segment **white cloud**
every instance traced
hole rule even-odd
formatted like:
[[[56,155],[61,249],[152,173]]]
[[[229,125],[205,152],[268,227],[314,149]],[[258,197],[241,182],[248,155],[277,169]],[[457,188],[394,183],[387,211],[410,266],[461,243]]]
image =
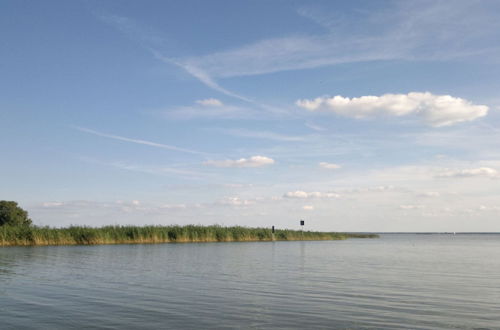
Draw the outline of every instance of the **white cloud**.
[[[213,98],[208,98],[210,99],[197,100],[196,103],[204,106],[219,107],[223,105],[223,104],[220,100]]]
[[[62,202],[43,202],[42,205],[42,207],[46,208],[50,208],[64,206],[64,203]]]
[[[275,162],[272,158],[256,155],[258,156],[253,156],[249,158],[242,158],[235,160],[210,160],[203,163],[204,165],[217,167],[228,168],[252,168],[265,166],[274,164]]]
[[[447,170],[437,176],[441,177],[481,177],[496,178],[500,178],[500,173],[495,169],[487,167],[480,167],[478,168],[467,169],[457,170]]]
[[[395,186],[389,185],[380,185],[382,186],[378,186],[363,188],[355,188],[347,189],[342,191],[343,193],[356,194],[364,194],[377,193],[381,193],[393,191],[398,190]]]
[[[105,202],[92,201],[80,200],[71,200],[73,201],[57,202],[44,202],[41,204],[42,208],[58,208],[62,209],[85,208],[94,209],[115,208],[120,207],[124,205],[131,206],[138,206],[138,204],[133,203],[138,201],[125,202],[120,200],[113,203]]]
[[[430,191],[429,192],[425,192],[418,195],[418,196],[422,197],[435,198],[439,197],[442,195],[438,192]]]
[[[303,210],[310,211],[314,210],[314,206],[312,205],[304,205],[302,208]]]
[[[81,200],[70,200],[62,202],[45,202],[37,205],[30,210],[37,224],[49,224],[53,226],[86,225],[99,226],[120,224],[124,225],[133,223],[137,225],[151,224],[156,223],[171,224],[171,222],[165,222],[166,215],[173,214],[177,215],[182,214],[186,214],[200,208],[199,204],[166,204],[160,205],[148,202],[140,202],[136,200],[117,200],[112,202]]]
[[[311,100],[306,99],[295,101],[298,106],[313,112],[328,112],[357,119],[381,116],[393,116],[397,117],[411,115],[415,115],[421,117],[423,121],[432,126],[436,127],[447,126],[466,121],[471,121],[487,115],[488,107],[484,105],[474,105],[470,101],[448,95],[434,95],[428,92],[423,93],[419,92],[411,92],[407,94],[386,94],[379,96],[364,96],[352,98],[344,97],[339,95],[332,97],[321,97]]]
[[[222,223],[226,225],[246,225],[265,226],[272,224],[284,229],[297,223],[291,220],[299,213],[314,214],[314,229],[344,231],[499,231],[497,204],[500,197],[500,181],[481,176],[462,179],[452,178],[436,179],[437,175],[450,169],[459,170],[485,167],[500,170],[500,160],[479,161],[474,163],[447,159],[445,168],[441,159],[436,166],[428,163],[416,166],[391,167],[348,173],[334,180],[326,180],[321,176],[316,180],[298,178],[291,175],[278,183],[264,181],[256,182],[251,177],[247,178],[254,185],[246,185],[234,192],[221,185],[214,185],[212,181],[190,184],[172,184],[166,187],[164,197],[148,201],[138,195],[115,196],[110,202],[93,202],[65,201],[58,198],[43,200],[33,208],[27,206],[37,224],[57,225],[83,224],[100,226],[106,224],[191,224],[193,220],[205,224]],[[140,200],[141,204],[135,207],[132,200]],[[305,210],[303,206],[314,206],[314,210]],[[332,214],[336,215],[335,223],[330,222]],[[440,193],[440,198],[433,198],[436,192]],[[114,201],[121,198],[124,202]],[[42,207],[42,202],[48,203]]]
[[[334,163],[320,162],[319,165],[321,168],[326,169],[332,170],[341,168],[341,166],[337,164]]]
[[[284,194],[284,197],[289,198],[308,198],[309,195],[310,194],[304,191],[295,191],[293,192],[288,192]]]
[[[287,198],[310,199],[308,198],[339,198],[340,196],[339,194],[328,192],[330,193],[314,192],[307,192],[298,190],[296,191],[288,192],[284,194],[284,197]]]
[[[256,203],[255,200],[245,200],[238,197],[225,197],[217,202],[217,204],[225,205],[238,206],[246,206],[251,205]]]
[[[490,206],[480,205],[478,208],[479,211],[500,211],[500,206]]]
[[[164,204],[159,206],[160,209],[186,209],[187,207],[187,205],[185,204]]]

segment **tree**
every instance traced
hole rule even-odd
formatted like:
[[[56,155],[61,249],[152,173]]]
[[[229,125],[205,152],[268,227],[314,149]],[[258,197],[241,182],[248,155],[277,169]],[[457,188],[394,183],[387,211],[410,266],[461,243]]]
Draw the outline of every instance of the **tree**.
[[[21,226],[29,226],[32,224],[32,220],[28,216],[28,212],[18,206],[18,203],[13,201],[0,201],[0,226],[4,225]]]

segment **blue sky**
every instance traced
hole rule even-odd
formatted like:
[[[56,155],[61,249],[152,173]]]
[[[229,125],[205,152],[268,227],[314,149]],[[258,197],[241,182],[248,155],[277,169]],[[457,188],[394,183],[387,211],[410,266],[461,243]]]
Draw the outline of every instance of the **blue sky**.
[[[352,231],[500,231],[500,95],[500,4],[496,1],[159,1],[49,1],[43,2],[3,1],[0,7],[0,91],[0,183],[0,199],[15,200],[28,210],[36,224],[49,226],[125,224],[214,224],[297,228],[299,218],[305,218],[309,229]]]

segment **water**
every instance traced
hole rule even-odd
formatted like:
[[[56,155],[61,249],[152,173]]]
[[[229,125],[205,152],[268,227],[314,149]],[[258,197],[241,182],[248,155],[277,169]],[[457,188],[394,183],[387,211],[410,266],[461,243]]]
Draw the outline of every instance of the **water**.
[[[500,235],[382,235],[380,239],[352,239],[348,241],[185,244],[0,248],[0,329],[72,329],[91,328],[114,329],[232,329],[236,328],[277,329],[359,329],[409,329],[500,329]]]

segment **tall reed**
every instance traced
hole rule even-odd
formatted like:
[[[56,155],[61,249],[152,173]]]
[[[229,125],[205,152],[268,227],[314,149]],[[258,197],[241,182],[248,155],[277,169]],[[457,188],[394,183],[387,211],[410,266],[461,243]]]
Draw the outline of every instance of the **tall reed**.
[[[293,240],[340,240],[348,238],[369,238],[378,236],[371,234],[356,234],[329,232],[322,232],[287,230],[276,230],[274,236],[269,228],[251,228],[238,226],[226,227],[215,225],[210,226],[190,225],[183,226],[173,225],[169,226],[107,226],[98,228],[79,226],[73,226],[66,228],[56,228],[32,226],[0,226],[0,246],[24,246],[47,245],[81,245],[104,244],[160,243],[187,242],[222,242],[245,241],[267,241],[276,240],[280,241]]]

